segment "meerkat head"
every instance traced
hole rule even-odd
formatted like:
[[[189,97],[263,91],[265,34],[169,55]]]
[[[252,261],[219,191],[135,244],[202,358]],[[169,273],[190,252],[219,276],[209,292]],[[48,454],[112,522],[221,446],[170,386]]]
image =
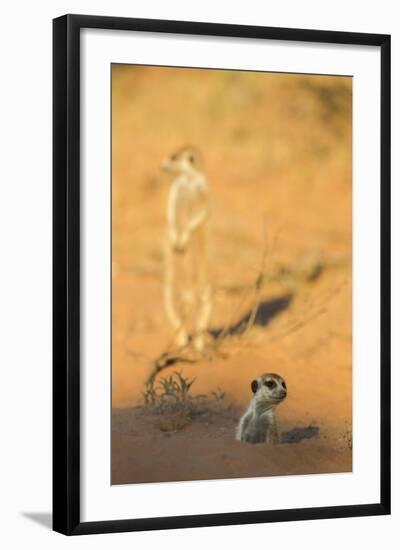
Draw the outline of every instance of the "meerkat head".
[[[285,381],[280,375],[273,373],[267,373],[261,375],[256,379],[251,382],[251,388],[257,402],[259,402],[267,406],[277,405],[287,397],[287,389]]]
[[[194,147],[184,147],[171,155],[163,161],[161,166],[163,170],[173,173],[191,173],[201,167],[201,156],[199,151]]]

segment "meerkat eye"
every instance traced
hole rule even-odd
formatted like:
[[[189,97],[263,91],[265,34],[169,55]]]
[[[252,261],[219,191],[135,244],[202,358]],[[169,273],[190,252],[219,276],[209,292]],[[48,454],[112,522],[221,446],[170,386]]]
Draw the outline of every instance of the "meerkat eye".
[[[286,384],[283,380],[282,385],[282,386],[285,390],[286,388]]]
[[[194,164],[195,160],[194,156],[193,155],[189,155],[188,157],[188,161],[192,164]]]
[[[276,385],[274,381],[268,380],[270,381],[265,382],[265,386],[269,388],[269,389],[273,389]]]

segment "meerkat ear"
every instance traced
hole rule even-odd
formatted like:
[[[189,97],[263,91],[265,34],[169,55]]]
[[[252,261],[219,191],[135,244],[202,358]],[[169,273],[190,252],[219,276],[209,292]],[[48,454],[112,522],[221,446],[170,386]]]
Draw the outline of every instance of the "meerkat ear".
[[[258,384],[257,380],[253,380],[251,383],[251,388],[253,393],[257,393],[256,392],[258,388]]]

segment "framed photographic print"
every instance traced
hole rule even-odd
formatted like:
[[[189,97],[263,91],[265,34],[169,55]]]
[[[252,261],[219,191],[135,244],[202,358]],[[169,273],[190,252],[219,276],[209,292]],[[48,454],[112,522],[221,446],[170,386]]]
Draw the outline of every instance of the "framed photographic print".
[[[74,15],[54,19],[54,529],[67,535],[390,514],[390,36],[384,35]]]

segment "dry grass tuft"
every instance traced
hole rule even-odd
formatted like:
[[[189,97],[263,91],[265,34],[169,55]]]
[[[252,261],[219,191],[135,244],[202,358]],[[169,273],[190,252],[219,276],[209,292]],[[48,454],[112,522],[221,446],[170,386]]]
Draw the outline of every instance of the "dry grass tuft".
[[[154,426],[164,432],[173,432],[180,431],[188,425],[197,417],[207,413],[220,407],[225,407],[224,403],[225,393],[219,388],[211,393],[212,397],[205,395],[200,395],[194,396],[190,394],[195,378],[190,379],[184,376],[182,371],[176,371],[171,375],[162,377],[157,383],[153,380],[146,383],[146,388],[143,394],[145,408],[155,416]]]

